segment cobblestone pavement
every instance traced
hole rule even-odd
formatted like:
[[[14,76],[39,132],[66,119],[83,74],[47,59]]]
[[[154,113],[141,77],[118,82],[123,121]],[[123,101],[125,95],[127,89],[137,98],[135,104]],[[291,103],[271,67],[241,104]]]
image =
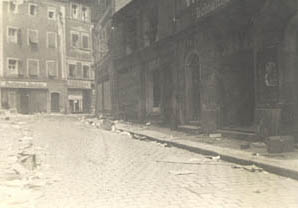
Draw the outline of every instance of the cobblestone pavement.
[[[142,141],[131,138],[127,135],[99,130],[83,123],[74,118],[62,117],[47,117],[31,122],[29,126],[32,129],[36,144],[46,148],[48,152],[44,162],[50,167],[47,171],[59,178],[54,184],[46,186],[42,197],[37,203],[36,207],[41,208],[117,208],[174,207],[189,208],[200,207],[222,208],[245,207],[262,208],[298,207],[298,181],[285,178],[264,172],[252,172],[239,168],[233,168],[234,164],[208,159],[203,156],[179,149],[162,145],[157,143]]]

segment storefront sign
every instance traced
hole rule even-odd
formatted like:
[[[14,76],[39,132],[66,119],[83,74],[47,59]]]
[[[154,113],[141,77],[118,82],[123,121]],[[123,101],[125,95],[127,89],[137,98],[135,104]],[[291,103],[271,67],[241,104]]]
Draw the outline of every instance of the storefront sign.
[[[11,88],[47,88],[47,83],[45,82],[33,82],[17,81],[0,81],[0,87]]]
[[[199,1],[199,2],[196,8],[196,17],[199,18],[200,18],[207,15],[212,12],[230,2],[232,0],[202,0],[204,1]]]
[[[85,89],[91,89],[91,81],[79,80],[68,80],[67,83],[68,87],[70,88]]]

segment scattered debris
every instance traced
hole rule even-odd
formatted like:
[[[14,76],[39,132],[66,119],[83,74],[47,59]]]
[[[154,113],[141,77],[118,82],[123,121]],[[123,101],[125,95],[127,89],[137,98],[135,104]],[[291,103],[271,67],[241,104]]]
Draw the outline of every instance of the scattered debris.
[[[240,145],[240,149],[244,150],[245,149],[249,149],[250,148],[250,144],[246,143],[248,144],[242,144]]]
[[[256,143],[251,143],[251,146],[255,148],[266,148],[266,144],[263,142],[254,142]]]
[[[209,134],[209,137],[212,138],[221,138],[222,136],[222,134],[218,133],[214,133],[216,134]]]
[[[241,166],[235,165],[233,166],[232,167],[232,168],[237,169],[241,169],[251,172],[261,172],[265,171],[263,169],[258,167],[254,165],[246,166]]]
[[[120,135],[127,136],[131,138],[132,138],[132,137],[131,133],[123,131],[123,132],[120,133]]]
[[[197,173],[193,171],[189,171],[185,170],[187,171],[169,171],[170,174],[177,175],[188,175],[195,174]]]
[[[217,161],[221,159],[220,155],[216,156],[207,156],[206,158]]]
[[[251,155],[258,157],[261,155],[258,153],[254,153]]]

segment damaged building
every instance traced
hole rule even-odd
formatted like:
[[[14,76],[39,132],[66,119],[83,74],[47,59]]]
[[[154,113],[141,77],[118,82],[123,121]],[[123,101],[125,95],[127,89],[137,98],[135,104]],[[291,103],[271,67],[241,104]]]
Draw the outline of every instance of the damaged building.
[[[154,121],[169,124],[173,127],[184,125],[198,127],[204,132],[219,131],[228,134],[239,134],[256,135],[262,137],[284,134],[294,134],[297,129],[297,102],[298,98],[297,89],[298,78],[297,69],[297,28],[298,21],[296,0],[285,1],[281,0],[173,0],[158,1],[134,0],[113,15],[113,19],[112,46],[111,44],[113,72],[116,83],[114,103],[117,107],[114,113],[117,117],[145,121]]]
[[[72,113],[91,112],[92,108],[92,85],[94,78],[94,74],[91,69],[92,61],[91,32],[92,28],[91,21],[91,11],[86,0],[83,5],[75,1],[49,0],[42,1],[32,0],[6,0],[0,2],[0,26],[1,30],[0,35],[0,99],[1,103],[0,107],[6,109],[15,109],[17,112],[26,114],[46,112],[57,112]]]

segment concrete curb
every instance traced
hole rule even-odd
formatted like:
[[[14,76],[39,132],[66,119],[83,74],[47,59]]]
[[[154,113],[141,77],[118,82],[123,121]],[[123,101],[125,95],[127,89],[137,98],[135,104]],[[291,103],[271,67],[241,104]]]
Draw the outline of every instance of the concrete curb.
[[[274,161],[262,156],[257,157],[250,154],[252,153],[245,152],[238,150],[234,150],[226,148],[201,143],[197,142],[192,142],[184,140],[178,140],[174,141],[163,138],[159,138],[156,136],[152,136],[147,133],[143,133],[138,131],[130,130],[121,127],[117,130],[128,132],[133,135],[143,136],[150,140],[155,142],[162,143],[172,146],[190,151],[196,153],[205,155],[220,156],[222,160],[229,162],[238,164],[243,165],[255,165],[263,169],[268,172],[281,176],[291,178],[298,181],[298,168],[291,168],[284,165],[280,163],[278,164]]]

